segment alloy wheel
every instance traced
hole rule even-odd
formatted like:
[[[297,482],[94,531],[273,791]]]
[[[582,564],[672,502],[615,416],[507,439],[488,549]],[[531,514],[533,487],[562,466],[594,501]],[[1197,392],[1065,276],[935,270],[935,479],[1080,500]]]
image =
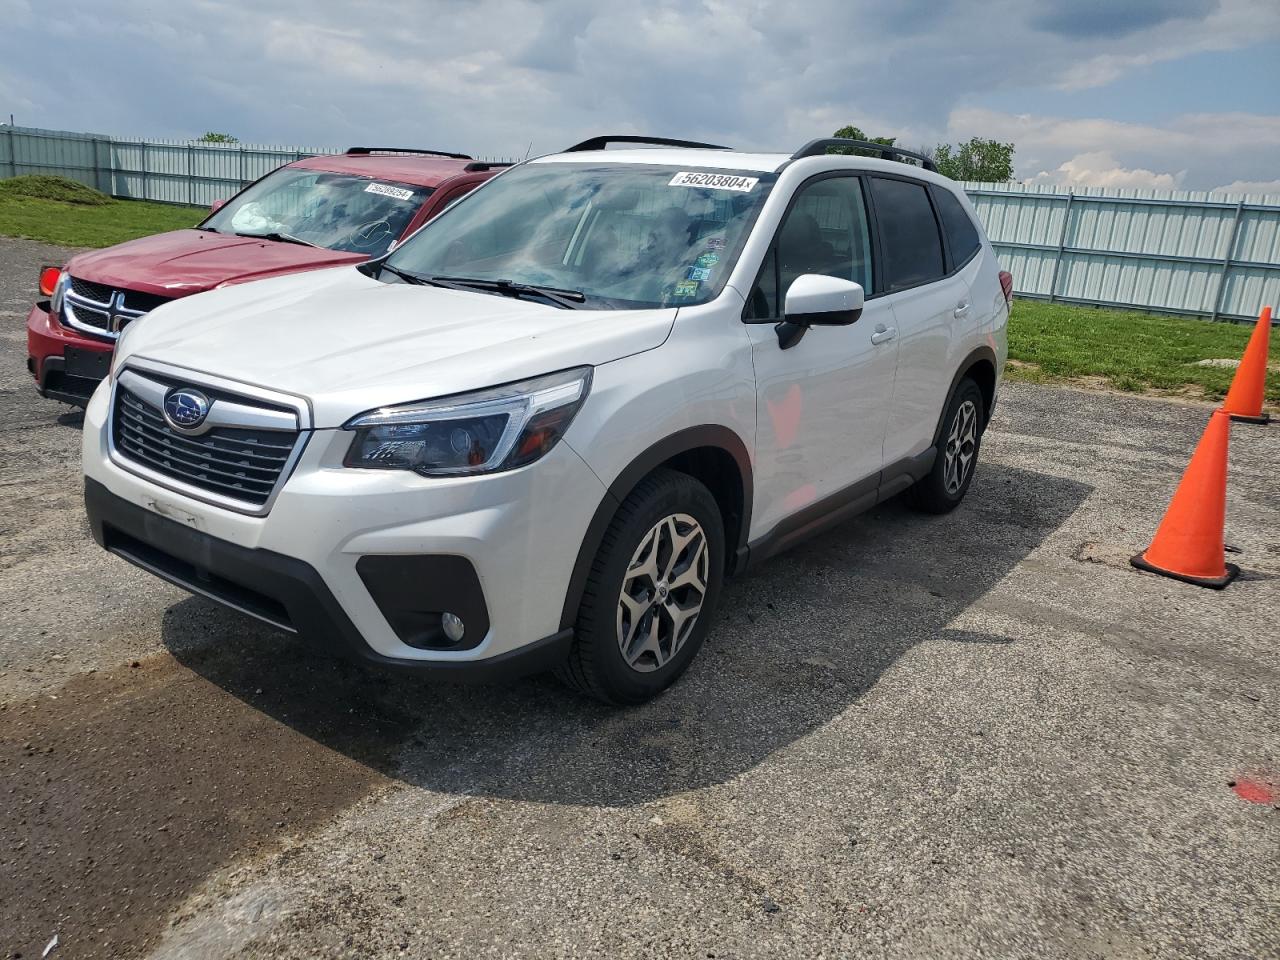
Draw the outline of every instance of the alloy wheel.
[[[639,672],[650,672],[661,668],[679,652],[692,632],[705,601],[710,570],[710,556],[704,531],[698,521],[688,514],[677,513],[659,520],[641,540],[631,559],[623,579],[617,607],[617,635],[620,650],[627,665]]]
[[[943,479],[946,492],[953,497],[961,489],[973,464],[977,441],[977,409],[972,400],[965,400],[958,409],[951,425],[945,446]]]

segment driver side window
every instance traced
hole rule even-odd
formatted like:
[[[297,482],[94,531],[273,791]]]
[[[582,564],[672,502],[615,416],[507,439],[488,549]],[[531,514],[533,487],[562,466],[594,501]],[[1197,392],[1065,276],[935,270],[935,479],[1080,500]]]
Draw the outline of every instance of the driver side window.
[[[744,318],[756,320],[780,319],[784,311],[786,291],[798,276],[808,273],[827,275],[860,283],[868,295],[873,294],[870,237],[861,183],[857,177],[827,177],[801,188],[784,220],[764,261],[759,277],[746,306]]]

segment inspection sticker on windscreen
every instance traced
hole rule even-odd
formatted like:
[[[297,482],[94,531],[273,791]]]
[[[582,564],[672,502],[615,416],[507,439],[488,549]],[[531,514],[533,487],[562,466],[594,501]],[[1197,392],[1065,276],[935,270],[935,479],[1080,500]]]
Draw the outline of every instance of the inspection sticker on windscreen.
[[[687,172],[678,172],[669,183],[669,186],[675,186],[698,187],[746,192],[751,191],[758,182],[757,178],[725,174]]]
[[[391,197],[403,201],[407,201],[412,199],[415,193],[411,190],[395,187],[377,183],[371,183],[365,187],[365,192]]]

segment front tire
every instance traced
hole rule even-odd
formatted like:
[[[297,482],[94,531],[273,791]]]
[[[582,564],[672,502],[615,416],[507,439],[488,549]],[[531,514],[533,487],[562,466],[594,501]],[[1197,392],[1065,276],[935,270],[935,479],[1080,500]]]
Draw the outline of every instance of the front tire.
[[[610,704],[640,704],[656,696],[684,672],[700,647],[709,628],[723,581],[725,549],[723,523],[716,501],[704,485],[686,474],[662,468],[643,480],[622,503],[605,534],[586,583],[575,627],[575,638],[568,658],[557,674],[568,686]]]
[[[985,405],[982,391],[972,379],[966,377],[958,385],[952,396],[943,419],[942,432],[936,445],[936,454],[931,472],[910,488],[908,494],[911,504],[926,512],[940,514],[953,510],[963,499],[971,483],[976,466],[985,420]]]

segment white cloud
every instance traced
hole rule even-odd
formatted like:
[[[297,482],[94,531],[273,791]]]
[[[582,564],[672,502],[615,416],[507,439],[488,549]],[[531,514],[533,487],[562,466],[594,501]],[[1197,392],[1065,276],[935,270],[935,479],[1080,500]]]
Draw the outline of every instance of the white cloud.
[[[1261,37],[1272,36],[1280,29],[1280,6],[1272,0],[1220,0],[1212,5],[1204,17],[1191,22],[1170,4],[1168,18],[1137,35],[1137,44],[1125,42],[1114,45],[1120,49],[1091,51],[1062,70],[1055,84],[1061,89],[1074,90],[1104,86],[1115,81],[1133,69],[1179,59],[1190,54],[1235,49],[1250,45]],[[1104,4],[1098,11],[1104,18],[1123,11],[1129,0],[1115,4]]]
[[[1280,196],[1280,179],[1265,181],[1249,181],[1237,180],[1231,183],[1215,187],[1211,192],[1220,193],[1264,195]]]
[[[1185,176],[1185,170],[1177,174],[1159,173],[1141,168],[1130,169],[1120,166],[1112,155],[1104,151],[1076,155],[1052,171],[1041,171],[1026,181],[1033,184],[1049,184],[1076,187],[1132,188],[1177,189]]]
[[[1152,62],[1210,49],[1234,49],[1280,36],[1280,5],[1273,0],[1127,0],[1120,12],[1111,0],[806,0],[635,0],[625,5],[586,0],[382,0],[375,8],[340,0],[199,0],[157,5],[154,0],[63,0],[57,17],[43,24],[27,13],[31,0],[0,0],[0,11],[16,12],[0,34],[0,92],[23,123],[175,138],[220,128],[247,141],[339,146],[351,142],[415,144],[509,156],[551,151],[595,133],[636,132],[710,140],[747,148],[789,149],[850,122],[913,146],[977,135],[1015,141],[1019,174],[1053,173],[1082,155],[1107,150],[1119,171],[1182,172],[1189,187],[1275,176],[1259,158],[1274,138],[1266,126],[1277,118],[1219,115],[1201,118],[1202,128],[1024,116],[955,108],[990,93],[1051,85],[1095,85]],[[1259,150],[1232,155],[1196,143],[1196,132],[1240,145],[1246,127]],[[57,70],[48,69],[51,44],[59,50]]]
[[[1190,114],[1175,117],[1161,125],[1123,122],[1107,119],[1019,115],[972,108],[953,111],[946,131],[950,140],[982,136],[1016,143],[1015,174],[1021,179],[1069,185],[1151,187],[1167,189],[1206,189],[1222,180],[1223,170],[1229,170],[1243,180],[1262,180],[1275,173],[1274,157],[1280,152],[1280,117],[1240,113]]]
[[[0,0],[0,21],[10,27],[32,22],[32,12],[29,0]]]

